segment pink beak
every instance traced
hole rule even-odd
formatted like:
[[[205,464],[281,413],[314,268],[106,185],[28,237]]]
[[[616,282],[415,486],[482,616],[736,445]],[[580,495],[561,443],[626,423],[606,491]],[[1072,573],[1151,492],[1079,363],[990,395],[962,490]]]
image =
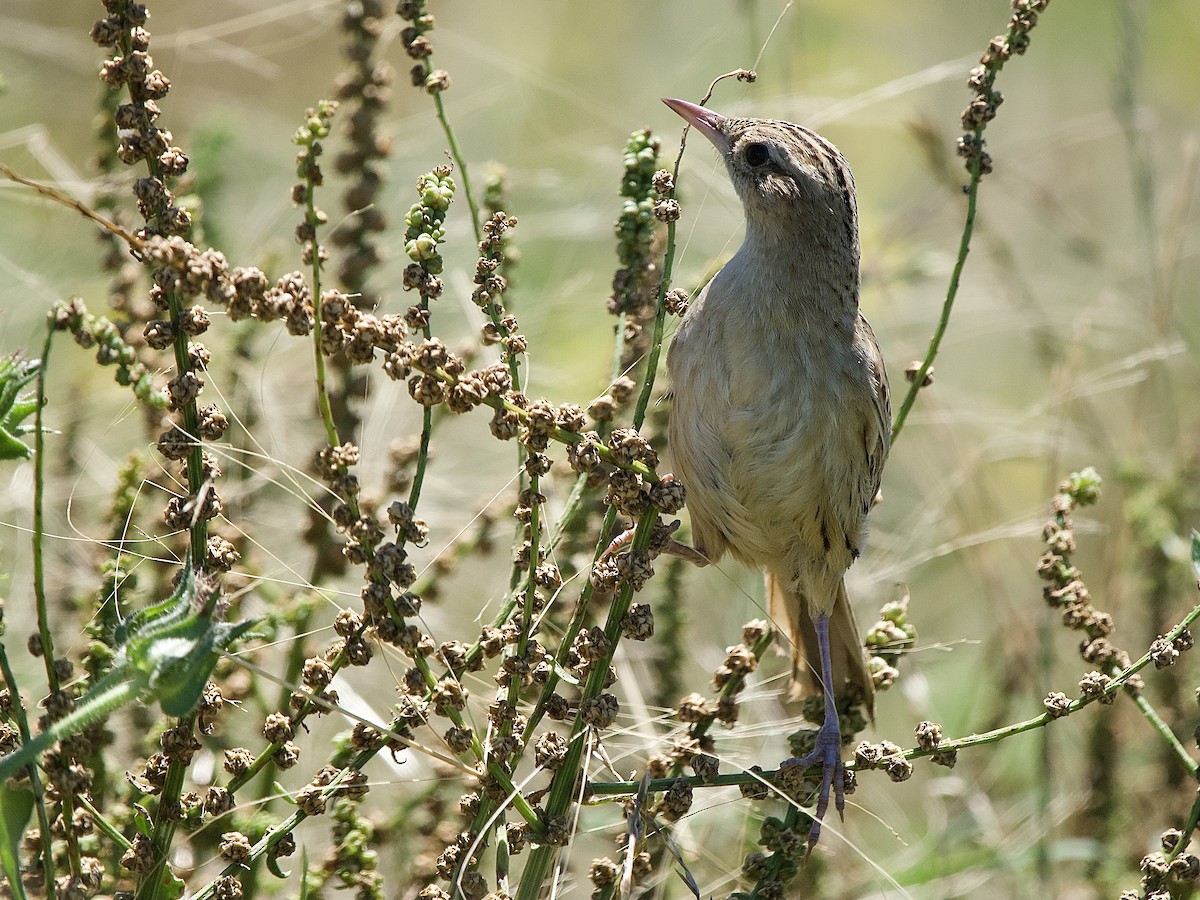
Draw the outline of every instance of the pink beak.
[[[710,140],[723,155],[729,152],[730,146],[725,130],[726,117],[704,107],[685,101],[677,99],[663,98],[663,102]]]

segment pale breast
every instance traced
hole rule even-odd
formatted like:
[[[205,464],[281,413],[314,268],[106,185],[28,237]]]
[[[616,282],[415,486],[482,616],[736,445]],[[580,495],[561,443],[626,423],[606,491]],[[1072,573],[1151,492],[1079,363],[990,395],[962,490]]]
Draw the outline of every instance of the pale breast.
[[[676,473],[686,485],[695,544],[714,559],[727,550],[748,564],[807,568],[817,562],[843,572],[857,554],[865,537],[866,494],[873,496],[870,449],[879,443],[878,415],[871,375],[859,354],[847,353],[836,342],[847,338],[828,330],[789,328],[771,318],[779,312],[769,304],[734,303],[726,292],[737,280],[718,277],[698,299],[675,335],[668,358],[676,395],[669,428]]]

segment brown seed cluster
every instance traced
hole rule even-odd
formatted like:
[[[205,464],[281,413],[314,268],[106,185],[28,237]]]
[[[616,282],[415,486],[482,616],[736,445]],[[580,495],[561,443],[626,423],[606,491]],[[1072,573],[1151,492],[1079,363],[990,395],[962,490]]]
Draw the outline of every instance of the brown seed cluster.
[[[1038,561],[1037,572],[1044,582],[1043,596],[1048,606],[1060,612],[1064,627],[1084,633],[1079,648],[1081,657],[1109,677],[1129,666],[1132,661],[1128,653],[1112,644],[1110,638],[1114,628],[1113,616],[1094,607],[1090,592],[1079,569],[1071,563],[1071,556],[1076,548],[1072,517],[1076,507],[1093,503],[1099,498],[1101,482],[1098,474],[1090,467],[1073,474],[1061,484],[1053,502],[1053,515],[1045,524],[1042,534],[1047,549]],[[1127,682],[1133,690],[1140,690],[1142,683],[1140,677],[1134,676]],[[1047,697],[1047,708],[1054,714],[1061,709],[1061,704],[1051,704]],[[1093,690],[1097,683],[1092,679],[1088,683]]]
[[[650,758],[647,768],[653,778],[681,775],[685,766],[690,765],[698,776],[706,780],[717,776],[719,763],[710,729],[715,722],[731,727],[738,719],[737,695],[746,687],[746,677],[757,669],[759,653],[766,649],[771,631],[764,620],[752,620],[743,626],[743,642],[728,648],[725,660],[714,672],[713,683],[720,693],[713,701],[696,692],[689,693],[678,702],[675,717],[687,726],[685,731],[673,737],[668,748]]]
[[[975,95],[962,114],[961,123],[965,133],[959,139],[957,147],[958,154],[965,159],[968,171],[986,175],[992,171],[992,159],[984,148],[983,131],[996,114],[1003,97],[994,87],[995,78],[1007,60],[1013,55],[1023,54],[1030,44],[1030,32],[1037,22],[1039,14],[1048,6],[1049,0],[1012,0],[1013,13],[1006,34],[993,37],[981,58],[980,64],[971,70],[967,85]]]
[[[517,225],[517,218],[497,210],[482,224],[483,238],[478,245],[479,255],[473,280],[472,302],[482,310],[488,319],[482,328],[483,344],[501,344],[503,360],[507,362],[514,360],[526,350],[526,339],[518,331],[517,319],[506,311],[503,302],[503,294],[508,290],[508,280],[501,272],[505,261],[505,247],[509,231]]]
[[[426,11],[426,3],[422,0],[400,0],[396,8],[397,16],[409,23],[401,32],[401,40],[409,57],[416,61],[410,71],[410,78],[414,87],[422,87],[432,95],[448,89],[450,83],[449,74],[443,70],[430,70],[430,61],[432,54],[432,44],[428,36],[435,26],[435,18]]]
[[[115,122],[118,132],[118,156],[127,166],[146,160],[152,175],[136,183],[135,195],[150,232],[166,235],[184,235],[191,226],[191,214],[176,204],[175,199],[165,185],[164,179],[183,175],[189,160],[184,152],[172,144],[172,134],[156,124],[161,112],[157,104],[170,91],[170,81],[155,65],[148,51],[150,34],[145,27],[149,15],[144,4],[111,1],[106,3],[107,16],[94,24],[90,35],[94,42],[114,52],[101,67],[100,78],[111,90],[127,90],[130,102],[116,107]]]
[[[881,769],[895,782],[902,782],[911,777],[913,770],[912,762],[904,757],[902,748],[886,740],[876,744],[863,741],[855,749],[855,763],[857,771]]]
[[[1169,900],[1175,896],[1189,895],[1195,883],[1200,877],[1200,858],[1191,853],[1179,853],[1179,845],[1184,839],[1184,833],[1177,829],[1169,829],[1160,835],[1162,850],[1151,853],[1141,859],[1139,867],[1142,873],[1140,891],[1125,891],[1119,896],[1124,900]]]
[[[612,421],[621,410],[628,406],[636,391],[636,383],[629,377],[623,375],[614,380],[606,392],[598,397],[589,404],[587,411],[588,415],[597,423],[606,423]]]
[[[361,0],[344,6],[340,27],[349,40],[343,45],[348,68],[336,81],[335,98],[346,107],[343,114],[348,124],[346,135],[347,146],[335,158],[335,170],[350,182],[341,197],[346,218],[330,235],[330,242],[342,252],[338,273],[342,287],[362,310],[377,306],[378,297],[365,292],[368,275],[381,262],[375,236],[388,226],[387,216],[376,201],[388,178],[384,160],[391,154],[392,140],[378,132],[378,124],[391,99],[391,87],[395,73],[391,66],[377,57],[379,39],[385,25],[385,11],[381,0]]]
[[[225,257],[215,250],[199,250],[184,239],[192,224],[190,212],[178,203],[167,182],[186,173],[188,156],[172,142],[172,135],[157,124],[161,114],[158,104],[170,90],[170,81],[155,67],[148,51],[150,35],[145,26],[149,14],[143,5],[112,0],[106,3],[107,16],[93,25],[92,39],[113,52],[101,68],[100,77],[113,90],[125,90],[130,101],[116,106],[113,119],[118,135],[117,157],[127,165],[144,163],[149,174],[134,181],[133,192],[145,226],[136,232],[138,254],[154,280],[149,299],[162,317],[148,321],[143,335],[148,347],[164,350],[172,346],[188,363],[168,380],[165,402],[178,416],[160,443],[169,459],[189,459],[182,478],[188,493],[171,499],[164,518],[170,528],[203,530],[204,524],[221,513],[222,505],[213,483],[216,476],[216,464],[199,453],[198,441],[220,439],[228,422],[214,405],[199,414],[196,402],[204,386],[203,372],[209,360],[208,350],[195,340],[207,330],[211,320],[204,306],[187,304],[198,296],[220,305],[228,305],[236,294]],[[148,373],[137,370],[128,350],[114,345],[106,329],[101,329],[97,340],[123,369],[117,377],[145,391],[148,387]],[[229,568],[233,554],[224,546],[213,561]],[[67,325],[79,316],[67,316]]]
[[[940,749],[943,735],[941,725],[933,722],[923,721],[916,726],[915,734],[919,748],[927,752],[932,751],[931,762],[949,768],[953,768],[957,760],[957,749],[952,747]]]

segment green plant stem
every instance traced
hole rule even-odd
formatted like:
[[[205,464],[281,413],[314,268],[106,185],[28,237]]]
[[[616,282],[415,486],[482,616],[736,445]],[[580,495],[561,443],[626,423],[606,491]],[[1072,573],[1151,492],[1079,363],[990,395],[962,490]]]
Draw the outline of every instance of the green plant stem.
[[[658,290],[655,319],[647,361],[645,378],[636,403],[632,421],[634,429],[640,429],[644,421],[653,390],[662,349],[666,315],[666,307],[665,298],[670,288],[676,251],[676,221],[667,221],[667,238],[664,254],[662,274]],[[673,184],[677,182],[684,150],[682,141],[672,172]],[[674,198],[676,191],[672,190],[670,197]]]
[[[97,829],[101,832],[123,852],[131,849],[133,845],[115,825],[83,795],[79,795],[77,803],[91,815]]]
[[[978,191],[983,174],[982,156],[984,143],[983,136],[989,123],[986,119],[973,130],[974,146],[980,151],[967,163],[970,180],[965,189],[968,198],[967,211],[957,256],[937,326],[924,358],[910,381],[910,385],[893,423],[891,441],[895,442],[902,430],[912,407],[932,367],[947,328],[970,246],[976,215]],[[994,85],[997,77],[1010,56],[1006,54],[996,54],[985,66],[985,77],[979,93],[981,96],[998,98],[994,91]],[[1010,22],[1005,38],[1010,47],[1017,33],[1014,20]],[[1027,36],[1023,44],[1028,45]]]
[[[433,427],[432,409],[428,407],[423,407],[422,426],[418,453],[408,500],[409,505],[414,511],[419,500],[427,467]]]
[[[1183,766],[1188,775],[1194,779],[1200,776],[1196,762],[1190,755],[1181,742],[1177,739],[1169,726],[1161,717],[1141,692],[1127,689],[1126,693]]]
[[[191,565],[204,571],[207,551],[207,521],[199,515],[202,505],[205,478],[203,472],[203,452],[198,435],[199,413],[195,399],[188,399],[178,411],[182,419],[181,429],[190,442],[185,462],[189,501],[192,505],[193,518],[188,530]],[[182,301],[177,291],[164,291],[163,296],[166,302],[173,333],[172,348],[177,376],[193,370],[188,352],[189,336],[181,326],[184,310]],[[165,185],[168,180],[155,153],[144,156],[148,175]],[[127,56],[134,51],[132,34],[127,31],[120,36],[121,52]],[[153,230],[166,234],[160,211],[147,218],[147,224]],[[156,109],[153,114],[130,92],[131,103],[141,108],[148,121],[154,121],[159,114]],[[215,591],[210,603],[217,603],[218,595]],[[143,246],[140,240],[133,246]]]
[[[610,370],[610,385],[618,379],[623,373],[622,363],[625,349],[625,332],[628,315],[624,310],[618,314],[615,332],[613,358]],[[606,422],[599,424],[608,426],[611,424]]]
[[[530,512],[529,531],[530,553],[526,580],[524,585],[521,624],[517,644],[511,655],[519,659],[525,657],[531,635],[535,614],[536,572],[540,559],[540,522],[541,504],[532,501],[529,506]],[[481,793],[478,809],[472,820],[470,831],[474,836],[495,819],[497,831],[503,834],[504,826],[503,816],[493,816],[495,806]],[[507,686],[506,699],[511,708],[516,709],[519,702],[523,679],[519,673],[513,673]],[[469,868],[470,854],[463,853],[449,882],[455,886],[460,884],[462,875]],[[499,736],[506,737],[512,734],[512,722],[506,719],[497,729]],[[537,494],[540,478],[533,474],[530,478],[530,492]],[[513,771],[521,754],[519,750],[508,762]]]
[[[11,697],[10,714],[16,722],[24,747],[32,743],[25,707],[19,690],[18,683],[9,661],[0,631],[0,669]],[[44,789],[37,765],[31,760],[26,766],[38,818],[41,847],[49,847],[51,840],[50,821],[44,799]],[[57,896],[52,852],[44,852],[42,856],[42,872],[48,895],[52,898]],[[9,756],[0,761],[0,767],[9,761]],[[24,890],[20,885],[14,885],[17,891]],[[4,778],[0,777],[1,784]]]
[[[451,156],[460,174],[463,188],[471,214],[471,221],[476,243],[481,243],[483,239],[480,212],[472,190],[468,169],[453,129],[447,116],[441,92],[434,92],[433,97],[436,115],[446,137]],[[432,57],[426,57],[425,64],[429,71],[433,71]]]
[[[311,254],[311,265],[310,276],[312,284],[313,316],[313,338],[314,366],[318,411],[325,430],[328,443],[331,448],[340,446],[341,441],[335,422],[327,382],[327,370],[322,345],[324,325],[321,306],[321,257],[319,244],[314,237],[308,241],[308,249]],[[314,235],[321,221],[315,202],[316,185],[312,179],[306,179],[305,218]]]
[[[288,709],[293,686],[299,682],[306,657],[304,635],[308,632],[313,610],[313,604],[303,600],[291,627],[296,639],[290,642],[284,673],[274,708],[280,710]],[[269,810],[276,799],[275,788],[277,765],[275,761],[275,749],[262,756],[263,764],[255,772],[262,770],[265,774],[259,781],[255,793],[256,799],[252,801],[256,810],[264,813]],[[243,896],[253,898],[257,893],[263,873],[262,866],[251,866],[241,879]]]
[[[188,766],[176,758],[169,763],[164,783],[160,793],[151,836],[151,843],[154,865],[139,881],[135,896],[136,900],[164,900],[167,896],[167,883],[170,879],[163,877],[167,870],[169,853],[178,822],[175,810],[178,806]],[[195,716],[190,715],[178,719],[179,724],[191,727]]]
[[[432,407],[423,406],[422,425],[419,446],[408,502],[411,509],[415,511],[419,500],[427,467],[434,422]],[[423,336],[428,340],[432,338],[432,327],[427,321],[423,329]],[[422,295],[419,306],[424,310],[428,310],[428,300]]]
[[[528,743],[544,715],[546,702],[554,692],[560,680],[559,669],[565,667],[567,659],[576,637],[586,620],[587,613],[594,591],[593,583],[588,579],[583,588],[573,616],[559,642],[559,648],[555,658],[557,664],[547,681],[538,700],[529,715],[523,734],[523,740]],[[609,507],[601,523],[600,536],[593,558],[593,564],[599,560],[604,551],[611,542],[617,518],[616,507]]]
[[[200,514],[206,486],[203,471],[203,452],[198,439],[199,412],[196,403],[193,399],[185,402],[181,410],[183,432],[191,439],[186,459],[186,467],[189,497],[193,505],[193,519],[189,527],[189,541],[191,565],[204,571],[207,552],[207,522]],[[171,322],[176,336],[173,344],[176,372],[182,374],[191,370],[191,363],[187,351],[188,337],[180,326],[184,312],[183,305],[177,292],[166,292]],[[211,602],[215,602],[218,596],[215,592]]]
[[[55,328],[52,320],[48,324],[36,381],[36,394],[37,408],[35,413],[34,494],[32,547],[33,559],[33,585],[39,638],[42,646],[42,656],[50,692],[60,691],[60,682],[54,664],[55,654],[45,589],[44,534],[45,530],[44,507],[45,483],[45,428],[43,415],[46,403],[45,386],[48,363]]]
[[[716,715],[711,713],[691,724],[688,730],[688,737],[698,742],[705,736],[716,720]],[[745,682],[745,675],[737,674],[729,678],[718,694],[719,699],[735,696],[741,691]],[[750,650],[756,660],[761,661],[763,655],[774,640],[775,632],[768,629]],[[682,774],[684,765],[681,761],[677,761],[672,768],[671,775],[676,777]]]
[[[314,304],[314,326],[313,331],[314,365],[318,412],[325,430],[327,440],[330,447],[337,447],[341,443],[334,420],[331,402],[328,391],[325,359],[321,346],[323,326],[320,309],[320,302],[318,298]]]
[[[523,615],[516,653],[521,657],[525,655],[531,635],[535,614],[536,574],[540,562],[541,506],[536,500],[541,479],[536,475],[531,475],[529,490],[535,498],[529,505],[530,513],[529,532],[530,550],[528,574],[528,581],[524,592]],[[509,699],[515,705],[519,699],[521,680],[515,677],[510,684]]]
[[[935,360],[948,327],[955,300],[958,292],[962,273],[969,253],[976,215],[978,192],[982,176],[981,160],[975,157],[970,164],[970,180],[967,190],[967,210],[957,256],[936,328],[920,366],[911,379],[909,387],[893,422],[890,442],[894,444],[902,430],[912,407]],[[976,142],[982,142],[983,126],[975,130]]]
[[[54,322],[47,323],[46,340],[42,344],[42,360],[37,369],[37,408],[34,414],[34,534],[30,537],[34,556],[34,598],[37,609],[37,633],[42,643],[42,658],[46,667],[46,678],[51,692],[60,690],[59,674],[54,667],[54,636],[50,628],[49,608],[46,601],[46,424],[42,415],[46,407],[46,375],[50,357],[50,345],[54,340]],[[50,896],[58,894],[54,881],[54,854],[49,852],[50,822],[41,777],[37,770],[36,757],[42,750],[35,750],[30,756],[28,767],[29,781],[36,801],[37,821],[46,850],[42,855],[42,874]],[[29,721],[25,715],[25,705],[20,698],[16,676],[8,663],[8,654],[0,656],[4,671],[5,681],[12,695],[12,712],[16,714],[18,729],[25,749],[38,741],[30,740]]]
[[[506,832],[501,823],[496,832],[497,836],[495,860],[495,869],[497,890],[507,893],[509,888],[510,862],[510,852]]]
[[[1037,751],[1042,776],[1037,779],[1034,787],[1036,827],[1033,850],[1035,875],[1041,894],[1053,896],[1054,872],[1050,853],[1053,833],[1051,825],[1051,809],[1055,788],[1055,756],[1052,735],[1049,729],[1039,731]],[[1056,616],[1040,616],[1036,630],[1037,646],[1037,674],[1035,692],[1048,690],[1055,660]],[[1060,527],[1064,524],[1063,514],[1056,514]]]
[[[182,419],[181,430],[190,442],[185,462],[189,501],[192,505],[193,519],[188,528],[191,565],[204,571],[207,549],[207,521],[200,516],[205,485],[203,470],[203,451],[198,436],[199,414],[195,399],[188,399],[178,411]],[[180,326],[184,311],[182,301],[177,291],[164,291],[163,296],[166,302],[174,336],[172,347],[177,375],[181,375],[193,369],[188,353],[189,336]],[[144,157],[148,174],[162,184],[167,184],[168,179],[156,154],[151,152]],[[127,57],[134,51],[133,34],[126,30],[120,37],[119,43],[121,54]],[[147,224],[154,232],[167,233],[160,211],[147,217]],[[145,110],[145,104],[130,91],[129,96],[132,105],[138,106],[149,121],[154,121],[160,112]],[[141,248],[145,245],[139,238],[130,242],[133,247]],[[218,596],[215,592],[209,603],[217,603]],[[125,237],[125,231],[117,229],[113,232]]]
[[[565,814],[573,800],[590,727],[583,720],[582,712],[586,701],[600,695],[603,690],[610,666],[621,636],[622,622],[632,602],[633,588],[624,584],[614,595],[604,629],[609,648],[605,656],[594,661],[582,693],[580,708],[573,721],[566,756],[554,775],[545,807],[547,822]],[[548,844],[542,844],[531,850],[516,896],[516,900],[537,900],[551,862],[558,848]],[[632,545],[634,552],[647,550],[658,516],[657,510],[652,506],[638,521]]]
[[[1168,864],[1182,853],[1189,845],[1192,836],[1200,823],[1200,791],[1198,791],[1188,816],[1188,818],[1182,831],[1182,837],[1176,846],[1165,857]]]

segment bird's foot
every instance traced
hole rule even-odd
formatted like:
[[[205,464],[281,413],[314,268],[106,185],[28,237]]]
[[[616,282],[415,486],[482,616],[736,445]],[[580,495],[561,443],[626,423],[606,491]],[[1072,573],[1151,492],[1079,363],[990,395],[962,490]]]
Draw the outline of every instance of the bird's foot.
[[[786,769],[809,768],[815,765],[822,766],[821,780],[808,841],[808,854],[819,840],[823,820],[829,806],[831,786],[839,818],[844,819],[845,795],[845,769],[841,754],[841,736],[838,718],[835,714],[827,717],[817,734],[814,748],[805,756],[786,759],[780,766],[781,774]]]
[[[652,547],[651,552],[655,555],[663,553],[681,558],[700,567],[708,565],[710,560],[699,551],[670,537],[680,526],[680,522],[676,520],[665,527],[668,538],[657,547]],[[615,538],[601,555],[600,561],[605,561],[619,553],[632,542],[635,534],[635,528],[629,527]]]
[[[608,547],[604,550],[599,559],[601,561],[606,561],[618,553],[632,542],[635,534],[635,529],[630,527],[614,538]]]

